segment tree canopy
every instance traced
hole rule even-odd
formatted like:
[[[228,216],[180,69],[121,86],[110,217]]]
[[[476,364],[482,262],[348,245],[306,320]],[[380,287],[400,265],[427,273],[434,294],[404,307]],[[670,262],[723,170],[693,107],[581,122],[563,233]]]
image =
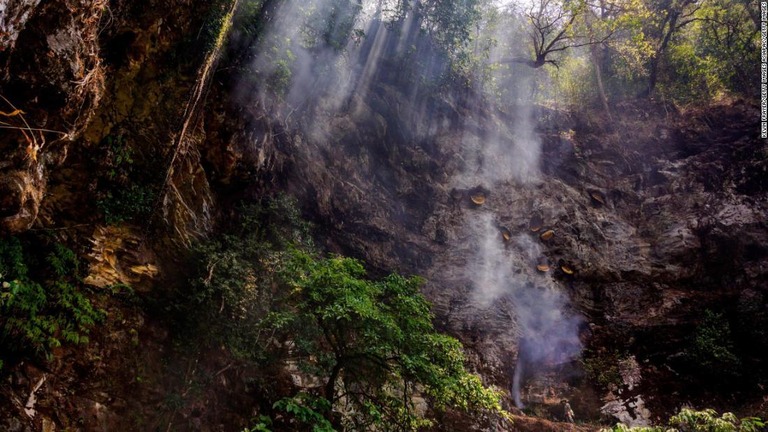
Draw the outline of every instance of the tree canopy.
[[[294,355],[300,356],[312,372],[325,380],[321,395],[344,416],[340,421],[345,427],[357,430],[367,430],[374,424],[395,430],[412,429],[425,423],[414,405],[413,395],[420,393],[430,398],[437,407],[500,410],[498,394],[483,387],[479,378],[466,372],[461,344],[456,339],[436,332],[433,327],[429,304],[419,293],[420,280],[392,274],[378,281],[366,280],[364,267],[355,259],[340,257],[316,259],[304,252],[294,251],[282,271],[284,279],[292,289],[292,318],[290,334],[294,334]]]

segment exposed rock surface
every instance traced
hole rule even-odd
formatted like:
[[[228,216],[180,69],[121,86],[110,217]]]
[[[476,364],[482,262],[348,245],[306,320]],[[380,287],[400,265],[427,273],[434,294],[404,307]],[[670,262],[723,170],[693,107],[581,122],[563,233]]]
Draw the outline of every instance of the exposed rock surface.
[[[4,196],[0,213],[0,230],[11,232],[19,232],[29,228],[37,216],[47,180],[47,170],[59,164],[66,156],[69,144],[83,129],[95,111],[102,94],[104,81],[98,42],[99,23],[106,6],[103,0],[79,2],[46,2],[41,5],[35,1],[3,2],[0,6],[2,12],[0,51],[0,94],[2,101],[3,121],[9,125],[0,136],[0,187]]]
[[[31,0],[21,1],[1,0],[0,5],[0,51],[4,51],[12,49],[19,34],[24,28],[29,18],[31,13],[40,2],[40,0]]]
[[[434,305],[441,327],[460,336],[473,353],[475,366],[495,382],[509,387],[521,337],[520,311],[526,300],[515,293],[521,289],[566,293],[565,312],[581,317],[580,337],[587,346],[613,345],[637,356],[636,376],[624,384],[622,399],[606,393],[603,402],[624,404],[637,425],[673,412],[684,401],[718,403],[717,390],[691,391],[676,359],[690,346],[692,334],[707,309],[726,313],[737,339],[750,337],[750,327],[739,323],[752,319],[764,322],[766,278],[768,251],[766,176],[768,148],[755,137],[756,107],[744,102],[727,103],[707,110],[668,114],[653,104],[626,104],[614,125],[602,118],[543,111],[538,113],[543,144],[540,179],[530,182],[509,179],[494,183],[463,173],[474,151],[483,152],[470,144],[500,138],[512,152],[516,143],[495,124],[514,122],[514,117],[492,112],[453,112],[451,106],[430,106],[427,124],[440,125],[421,135],[425,116],[410,111],[395,89],[383,85],[371,91],[365,101],[356,101],[348,111],[314,123],[323,125],[315,137],[283,138],[285,148],[267,158],[292,161],[285,173],[289,189],[298,195],[322,227],[330,249],[363,258],[375,268],[417,273],[427,277],[425,292]],[[511,278],[504,283],[484,280],[481,272],[490,229],[500,250],[495,267]],[[765,358],[747,346],[744,356],[758,368]],[[474,204],[469,197],[480,187],[485,193],[483,205]],[[560,394],[579,397],[581,390],[572,388]],[[416,131],[408,137],[391,132],[401,129]],[[541,230],[530,231],[533,219],[540,220]],[[483,126],[475,132],[465,126],[474,122]],[[512,241],[505,242],[501,229],[505,229]],[[544,241],[543,231],[555,231]],[[661,384],[672,393],[659,392]]]

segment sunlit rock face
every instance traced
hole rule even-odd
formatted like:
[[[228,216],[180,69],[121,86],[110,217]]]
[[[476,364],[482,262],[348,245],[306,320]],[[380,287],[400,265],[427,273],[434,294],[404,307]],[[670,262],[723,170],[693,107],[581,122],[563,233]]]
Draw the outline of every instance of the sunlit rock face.
[[[228,158],[208,149],[214,173],[229,183],[238,175],[235,166],[252,161],[256,174],[274,166],[274,176],[283,187],[298,197],[305,210],[319,225],[326,249],[362,258],[375,270],[418,274],[426,277],[425,294],[433,302],[439,328],[461,337],[470,350],[474,368],[502,387],[510,389],[515,364],[532,374],[570,364],[580,353],[584,317],[570,306],[568,284],[559,279],[561,256],[546,256],[549,236],[541,237],[552,225],[530,230],[530,215],[542,206],[540,194],[550,188],[540,171],[541,141],[536,131],[532,105],[523,103],[502,109],[470,90],[440,88],[441,80],[450,74],[446,53],[440,52],[424,34],[405,21],[394,28],[374,19],[367,23],[365,40],[359,45],[351,43],[346,52],[290,46],[294,58],[292,79],[280,98],[271,98],[253,76],[244,76],[233,93],[250,128],[226,140]],[[298,32],[295,5],[288,1],[274,19],[274,28],[265,40],[293,40]],[[267,81],[274,72],[275,62],[267,47],[253,60],[251,73]],[[218,119],[211,115],[208,126],[219,131]]]

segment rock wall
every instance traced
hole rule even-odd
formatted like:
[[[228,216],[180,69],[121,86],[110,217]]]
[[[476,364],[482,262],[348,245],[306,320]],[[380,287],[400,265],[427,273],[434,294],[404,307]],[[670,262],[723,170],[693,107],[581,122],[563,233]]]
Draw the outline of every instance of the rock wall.
[[[0,150],[3,156],[0,162],[0,193],[3,197],[0,213],[0,230],[8,232],[19,232],[29,228],[37,217],[41,201],[46,188],[47,170],[61,163],[66,156],[70,144],[82,131],[97,107],[102,96],[104,81],[98,42],[99,23],[105,8],[105,2],[101,0],[83,2],[48,2],[41,5],[37,2],[3,2],[0,6],[2,12],[0,54],[0,92],[5,129],[0,137]]]
[[[189,237],[210,229],[210,193],[196,145],[204,136],[196,116],[192,130],[171,171],[170,156],[177,148],[175,138],[207,47],[205,25],[214,13],[212,3],[200,4],[183,0],[166,2],[90,1],[0,2],[0,155],[0,235],[40,235],[68,245],[80,255],[87,270],[80,288],[89,295],[94,306],[105,311],[107,317],[90,332],[88,345],[68,345],[52,351],[50,359],[22,358],[4,363],[0,385],[0,429],[11,431],[56,430],[147,430],[167,427],[185,417],[166,401],[194,372],[175,374],[190,364],[167,353],[170,345],[168,325],[162,313],[151,313],[140,303],[170,283],[180,270],[177,259]],[[117,222],[107,223],[102,203],[111,191],[130,190],[139,181],[154,197],[141,203],[151,207]],[[218,371],[226,359],[212,353],[208,358]],[[180,191],[182,202],[168,192]],[[190,417],[189,423],[201,423],[197,417]]]
[[[435,99],[425,112],[394,87],[385,83],[373,87],[365,100],[353,100],[347,109],[329,116],[310,110],[313,135],[303,134],[301,125],[275,142],[272,131],[255,127],[241,153],[268,151],[267,160],[284,160],[281,179],[318,224],[328,249],[362,258],[375,269],[419,274],[428,279],[423,291],[434,305],[439,327],[459,336],[472,353],[474,367],[492,382],[511,390],[529,315],[541,314],[544,337],[553,347],[525,372],[522,400],[555,402],[571,396],[578,417],[597,419],[601,413],[640,425],[670,415],[685,402],[733,409],[712,382],[690,386],[700,378],[683,359],[706,310],[723,313],[733,332],[732,348],[758,371],[766,359],[754,349],[751,340],[756,335],[745,322],[765,322],[767,250],[765,169],[768,150],[755,136],[756,106],[743,100],[679,113],[648,102],[628,102],[618,107],[614,124],[599,114],[577,114],[540,109],[535,115],[543,144],[540,162],[541,177],[531,182],[512,178],[496,182],[465,175],[470,161],[492,137],[513,153],[516,137],[498,125],[515,124],[515,116],[489,110],[469,110]],[[621,352],[607,367],[618,367],[636,357],[635,378],[599,387],[571,354],[581,348],[593,353],[612,349]],[[759,373],[744,377],[734,388],[741,401],[759,399]],[[565,329],[547,324],[547,320],[573,320],[570,338],[561,337]],[[542,384],[542,374],[567,385]],[[471,199],[479,191],[485,198],[480,206]],[[396,130],[429,130],[404,136]],[[554,305],[544,312],[537,309],[543,301]]]

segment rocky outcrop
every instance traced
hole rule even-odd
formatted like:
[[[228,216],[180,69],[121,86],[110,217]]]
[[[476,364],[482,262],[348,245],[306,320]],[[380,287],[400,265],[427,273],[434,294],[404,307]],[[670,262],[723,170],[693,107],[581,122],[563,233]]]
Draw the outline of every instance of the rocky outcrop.
[[[60,163],[66,156],[70,144],[82,131],[97,107],[103,91],[104,80],[98,41],[99,23],[106,7],[103,0],[80,2],[4,2],[0,7],[3,11],[0,51],[0,95],[2,99],[2,118],[4,130],[0,140],[0,149],[3,159],[0,163],[0,184],[4,197],[0,211],[0,227],[3,231],[19,232],[29,228],[36,218],[46,186],[47,171]]]
[[[26,24],[35,7],[39,4],[40,0],[32,0],[13,2],[9,0],[4,0],[0,2],[0,12],[3,12],[0,16],[0,51],[12,50],[16,40]]]
[[[168,372],[168,327],[163,314],[147,314],[135,293],[154,292],[178,275],[179,245],[209,229],[213,211],[206,177],[194,144],[205,136],[194,116],[188,140],[175,147],[175,136],[200,63],[208,48],[193,36],[200,34],[211,6],[181,1],[149,2],[100,1],[0,2],[0,211],[0,235],[23,233],[31,228],[72,247],[82,257],[83,287],[79,287],[107,317],[91,330],[89,344],[56,348],[47,362],[24,358],[7,360],[0,371],[0,429],[24,431],[77,428],[85,430],[141,430],[170,427],[177,407],[168,408],[165,397],[189,377]],[[126,213],[120,222],[106,223],[103,204],[112,192],[139,190],[141,213]],[[211,366],[220,371],[229,360],[220,355]],[[29,397],[35,398],[34,417],[24,410]],[[189,424],[200,423],[197,414],[183,413]],[[170,169],[170,153],[178,149],[174,170]],[[182,359],[172,370],[184,370],[188,365]],[[217,385],[229,386],[222,371]],[[175,195],[162,199],[161,191]]]

